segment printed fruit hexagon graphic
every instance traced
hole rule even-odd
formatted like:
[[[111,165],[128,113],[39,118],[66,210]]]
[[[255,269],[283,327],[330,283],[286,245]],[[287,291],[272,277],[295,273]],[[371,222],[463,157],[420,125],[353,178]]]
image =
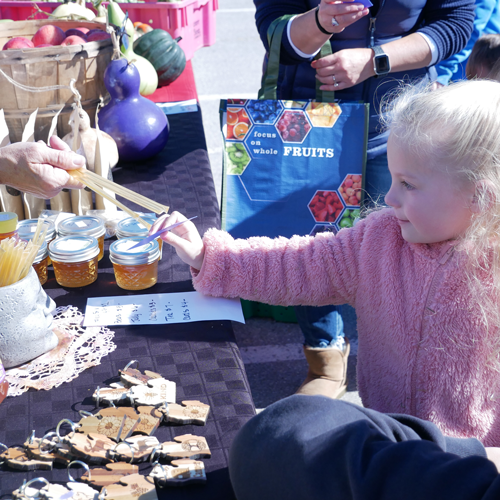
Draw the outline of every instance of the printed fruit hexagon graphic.
[[[352,206],[359,207],[362,195],[362,176],[359,174],[348,174],[338,189],[340,195],[343,199],[347,207],[348,206]]]
[[[252,125],[249,118],[248,114],[244,108],[235,108],[231,107],[227,109],[227,113],[226,117],[227,125],[227,139],[232,140],[243,140],[246,136],[248,132]]]
[[[313,217],[316,222],[335,222],[339,217],[344,209],[344,206],[336,191],[317,191],[309,203],[308,207]]]
[[[231,175],[241,175],[251,160],[247,150],[244,144],[236,142],[232,143],[227,142],[226,147],[225,153],[227,156],[227,161],[228,169],[227,173]]]
[[[306,112],[314,127],[319,127],[330,128],[334,125],[341,113],[341,109],[338,104],[334,103],[318,102],[310,102],[306,108]]]
[[[247,103],[245,107],[249,116],[253,123],[258,124],[267,124],[271,125],[275,123],[283,108],[280,101],[272,100],[252,100]]]
[[[346,209],[342,215],[342,216],[338,222],[339,229],[340,228],[353,227],[354,223],[355,220],[360,217],[360,210],[358,209]]]
[[[305,114],[303,111],[295,110],[285,110],[278,122],[276,126],[279,133],[284,142],[302,143],[309,132],[311,128],[311,125],[307,119]]]

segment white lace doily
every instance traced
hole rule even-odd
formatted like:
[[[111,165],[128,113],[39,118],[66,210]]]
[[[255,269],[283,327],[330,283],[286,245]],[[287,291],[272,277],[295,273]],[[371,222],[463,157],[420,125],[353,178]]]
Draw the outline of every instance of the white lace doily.
[[[82,327],[84,316],[75,306],[58,307],[54,313],[53,325],[55,334],[59,337],[59,343],[56,348],[23,365],[5,370],[9,384],[8,396],[17,396],[33,388],[39,390],[48,390],[76,378],[81,372],[90,367],[99,365],[102,357],[115,350],[116,346],[112,340],[114,336],[114,332],[105,327]]]

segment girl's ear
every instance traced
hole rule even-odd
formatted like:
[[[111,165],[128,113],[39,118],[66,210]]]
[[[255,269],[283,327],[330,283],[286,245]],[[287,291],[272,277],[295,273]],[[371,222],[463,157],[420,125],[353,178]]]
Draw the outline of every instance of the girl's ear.
[[[479,213],[485,210],[488,210],[495,201],[495,187],[492,181],[486,179],[482,179],[475,183],[475,191],[472,197],[470,208],[473,213]]]

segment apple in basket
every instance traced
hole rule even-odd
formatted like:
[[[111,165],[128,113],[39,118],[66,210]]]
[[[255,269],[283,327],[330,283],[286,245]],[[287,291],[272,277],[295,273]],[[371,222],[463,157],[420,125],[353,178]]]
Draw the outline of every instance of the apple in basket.
[[[12,38],[7,42],[4,45],[2,50],[15,49],[33,48],[34,46],[33,42],[30,40],[24,37],[20,36],[21,37],[16,37]]]
[[[68,37],[59,45],[63,46],[76,45],[83,44],[87,43],[87,39],[85,39],[79,36],[73,35],[72,35]]]
[[[32,41],[35,47],[42,44],[61,45],[66,37],[65,33],[60,27],[52,25],[44,25],[32,36]]]

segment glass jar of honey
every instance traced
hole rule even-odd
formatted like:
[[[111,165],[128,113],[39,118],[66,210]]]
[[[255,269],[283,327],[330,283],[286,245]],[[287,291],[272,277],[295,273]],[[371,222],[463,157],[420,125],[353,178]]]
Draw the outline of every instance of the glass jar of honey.
[[[0,240],[6,239],[12,237],[17,239],[18,237],[17,227],[18,221],[18,217],[16,213],[12,212],[0,212]]]
[[[57,231],[60,237],[69,236],[80,236],[93,237],[97,239],[99,247],[99,253],[98,258],[99,262],[103,258],[104,252],[104,244],[105,230],[104,221],[98,217],[88,216],[77,216],[68,218],[59,223]]]
[[[44,241],[41,246],[33,262],[33,266],[38,276],[41,285],[43,285],[47,282],[48,274],[47,270],[49,257],[48,254],[48,246],[46,241]]]
[[[27,220],[19,221],[17,226],[17,230],[19,235],[19,238],[26,241],[32,240],[36,232],[38,221],[38,219],[25,219]],[[54,239],[56,238],[56,231],[54,222],[48,219],[43,221],[42,231],[46,229],[45,238],[47,245]],[[47,265],[50,265],[50,259],[47,253]]]
[[[98,273],[98,256],[100,252],[99,244],[97,239],[93,237],[83,236],[67,236],[54,239],[49,245],[49,255],[52,261],[54,271],[56,280],[59,285],[67,287],[82,287],[90,284],[96,281]]]
[[[158,263],[160,256],[160,252],[158,242],[154,240],[142,246],[132,249],[131,248],[143,238],[141,237],[119,239],[111,244],[109,249],[110,255],[110,259],[113,264],[116,281],[118,286],[127,290],[140,290],[149,288],[157,283],[158,273]]]
[[[117,225],[116,232],[117,239],[121,239],[125,238],[136,237],[147,238],[149,230],[140,223],[132,217],[121,220]],[[148,216],[140,216],[144,221],[149,223],[152,225],[158,220],[154,217]],[[161,257],[163,240],[159,237],[155,240],[157,240],[159,244],[160,254],[160,259]]]

